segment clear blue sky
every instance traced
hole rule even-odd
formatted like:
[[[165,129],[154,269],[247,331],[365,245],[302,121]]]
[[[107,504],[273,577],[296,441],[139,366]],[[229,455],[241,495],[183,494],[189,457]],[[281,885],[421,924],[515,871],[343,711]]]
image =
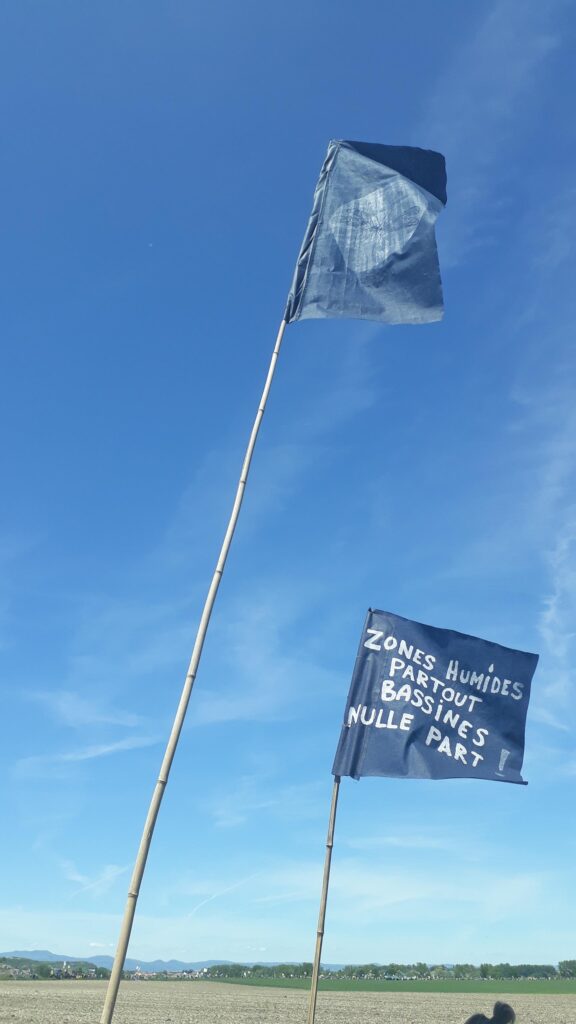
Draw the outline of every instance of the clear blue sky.
[[[189,4],[188,0],[3,4],[0,63],[3,138],[0,606],[2,706],[1,950],[42,948],[77,955],[113,952],[140,832],[181,687],[327,142],[347,138],[437,148],[447,156],[450,199],[437,228],[447,310],[443,324],[395,328],[352,321],[309,321],[289,326],[242,514],[145,875],[130,952],[138,958],[312,959],[334,754],[360,630],[369,605],[541,654],[528,719],[524,787],[469,781],[343,780],[324,951],[325,961],[553,961],[574,956],[574,873],[576,512],[574,77],[574,9],[561,1],[413,4],[363,0],[340,10],[331,2]]]

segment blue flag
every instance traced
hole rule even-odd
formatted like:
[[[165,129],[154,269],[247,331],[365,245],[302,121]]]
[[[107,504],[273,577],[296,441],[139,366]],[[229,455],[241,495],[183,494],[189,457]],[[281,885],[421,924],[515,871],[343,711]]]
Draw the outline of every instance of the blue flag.
[[[314,195],[313,208],[298,259],[284,317],[288,323],[305,318],[343,317],[375,320],[391,323],[422,323],[440,320],[443,314],[442,290],[434,229],[435,222],[446,201],[446,175],[444,158],[437,152],[416,148],[346,141],[331,141]]]
[[[427,626],[387,612],[369,610],[359,647],[340,739],[332,771],[335,776],[383,776],[432,779],[468,777],[524,784],[521,773],[524,750],[524,737],[531,682],[539,657],[454,631]]]

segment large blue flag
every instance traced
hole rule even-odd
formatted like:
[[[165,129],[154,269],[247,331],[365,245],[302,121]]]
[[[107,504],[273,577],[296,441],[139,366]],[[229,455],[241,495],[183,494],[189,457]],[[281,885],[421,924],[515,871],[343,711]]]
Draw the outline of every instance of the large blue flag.
[[[359,647],[341,734],[332,771],[335,776],[385,776],[429,779],[468,777],[524,784],[521,773],[524,750],[524,734],[531,682],[539,657],[454,631],[424,625],[387,612],[369,610]]]
[[[391,323],[421,323],[439,320],[443,314],[442,290],[434,230],[435,221],[446,202],[446,175],[444,158],[437,152],[417,148],[346,141],[331,141],[314,195],[313,208],[299,255],[284,317],[288,323],[305,318],[343,317],[376,320]]]

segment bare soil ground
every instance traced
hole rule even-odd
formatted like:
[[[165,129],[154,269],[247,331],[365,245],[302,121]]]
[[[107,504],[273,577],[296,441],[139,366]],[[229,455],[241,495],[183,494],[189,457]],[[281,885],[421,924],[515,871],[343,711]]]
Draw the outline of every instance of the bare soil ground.
[[[308,994],[304,991],[201,982],[124,982],[121,987],[113,1024],[305,1024]],[[319,992],[316,1019],[317,1024],[461,1024],[475,1011],[490,1014],[495,998],[491,994],[385,993]],[[99,1024],[105,993],[105,982],[0,982],[0,1024]],[[498,997],[510,1001],[517,1013],[517,1024],[576,1024],[576,995],[508,995],[501,993]]]

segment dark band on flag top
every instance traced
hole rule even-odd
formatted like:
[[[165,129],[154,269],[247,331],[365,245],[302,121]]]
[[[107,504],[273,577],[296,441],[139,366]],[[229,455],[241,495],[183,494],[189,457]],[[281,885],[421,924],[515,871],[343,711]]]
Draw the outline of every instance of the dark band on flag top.
[[[314,194],[313,207],[299,255],[284,317],[287,323],[306,318],[342,317],[375,320],[390,323],[424,323],[440,320],[443,315],[443,298],[434,227],[437,218],[446,203],[446,173],[444,157],[436,152],[419,148],[347,141],[331,141]]]
[[[359,647],[341,734],[332,771],[335,776],[379,776],[438,779],[466,777],[521,784],[525,784],[521,774],[524,751],[525,724],[532,679],[539,656],[508,648],[470,635],[425,625],[388,612],[369,610]]]

